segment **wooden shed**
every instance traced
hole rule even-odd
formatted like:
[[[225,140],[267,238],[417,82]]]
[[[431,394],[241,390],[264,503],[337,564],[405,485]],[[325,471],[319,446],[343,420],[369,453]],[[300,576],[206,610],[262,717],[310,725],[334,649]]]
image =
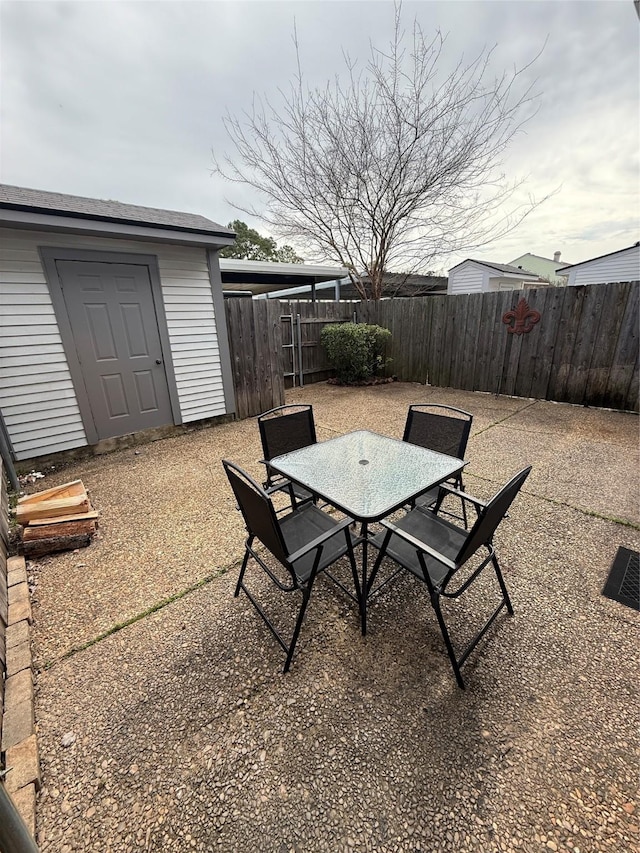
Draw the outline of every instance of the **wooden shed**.
[[[449,295],[505,290],[520,289],[533,284],[540,286],[539,276],[521,268],[503,264],[477,260],[467,259],[449,270],[447,291]]]
[[[557,270],[558,276],[566,276],[566,284],[570,286],[636,281],[640,280],[640,243],[636,242],[633,246],[575,264],[562,267]]]
[[[0,184],[0,410],[15,459],[22,460],[99,443],[119,436],[234,413],[235,405],[217,250],[234,242],[234,233],[202,216],[9,186]]]

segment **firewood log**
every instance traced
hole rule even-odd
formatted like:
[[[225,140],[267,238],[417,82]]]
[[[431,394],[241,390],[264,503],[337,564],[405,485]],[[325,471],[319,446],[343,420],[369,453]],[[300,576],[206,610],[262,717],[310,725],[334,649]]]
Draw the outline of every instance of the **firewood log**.
[[[74,521],[45,525],[29,525],[24,528],[23,533],[23,541],[27,542],[45,539],[51,539],[59,537],[71,537],[79,535],[92,535],[96,530],[96,524],[94,520],[85,520],[83,521]]]
[[[23,549],[25,557],[33,557],[42,556],[49,553],[66,550],[71,550],[88,546],[92,538],[87,534],[81,534],[81,535],[58,537],[50,539],[40,539],[23,543]]]
[[[90,505],[86,492],[84,495],[72,496],[60,499],[56,499],[46,500],[23,504],[18,504],[16,508],[16,519],[20,524],[24,524],[28,522],[32,519],[54,517],[81,513],[89,511]]]

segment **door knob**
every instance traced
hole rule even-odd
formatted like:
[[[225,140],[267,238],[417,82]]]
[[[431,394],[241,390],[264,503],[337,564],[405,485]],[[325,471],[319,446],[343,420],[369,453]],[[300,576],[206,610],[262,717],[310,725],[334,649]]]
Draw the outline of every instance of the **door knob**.
[[[156,359],[155,362],[157,365],[161,365],[162,364],[162,360],[160,359]]]

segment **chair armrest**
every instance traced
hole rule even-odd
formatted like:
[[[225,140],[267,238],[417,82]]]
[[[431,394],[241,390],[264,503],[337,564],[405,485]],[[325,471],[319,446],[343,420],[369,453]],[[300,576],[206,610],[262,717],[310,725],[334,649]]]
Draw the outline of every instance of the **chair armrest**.
[[[321,534],[301,548],[286,557],[290,563],[294,563],[311,551],[320,547],[329,539],[349,526],[353,523],[353,519],[347,517],[340,522],[335,526]]]
[[[291,481],[279,474],[277,476],[282,478],[272,485],[268,486],[269,479],[265,483],[262,484],[264,490],[267,495],[271,495],[279,491],[288,490],[293,504],[294,502],[293,485]],[[269,460],[262,459],[258,461],[267,468],[267,475],[270,479],[271,475],[269,472],[270,466]]]
[[[450,570],[455,570],[458,565],[420,540],[399,528],[391,522],[382,520],[380,524],[418,550],[427,554]]]
[[[269,496],[283,490],[292,486],[291,482],[287,480],[283,480],[276,484],[268,487],[263,485],[264,492]]]
[[[479,499],[470,494],[456,488],[445,483],[441,483],[438,488],[440,488],[448,493],[456,496],[463,500],[466,500],[480,508],[484,508],[488,505],[486,502]]]

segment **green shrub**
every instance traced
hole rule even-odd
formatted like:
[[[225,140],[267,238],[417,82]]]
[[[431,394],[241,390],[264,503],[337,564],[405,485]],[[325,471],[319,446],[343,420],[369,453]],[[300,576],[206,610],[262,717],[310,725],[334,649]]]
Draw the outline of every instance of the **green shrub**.
[[[329,362],[336,372],[338,381],[345,384],[371,379],[381,368],[385,367],[388,361],[384,355],[386,346],[392,335],[388,329],[375,325],[344,323],[329,325],[322,329],[320,339],[326,350]]]

